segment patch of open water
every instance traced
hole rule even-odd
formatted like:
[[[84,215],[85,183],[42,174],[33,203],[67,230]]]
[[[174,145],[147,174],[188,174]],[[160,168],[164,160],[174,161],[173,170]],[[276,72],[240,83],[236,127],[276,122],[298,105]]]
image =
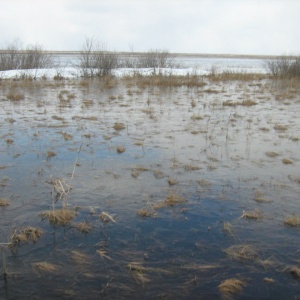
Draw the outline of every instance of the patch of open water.
[[[99,81],[68,80],[61,83],[50,82],[13,83],[25,96],[25,100],[11,101],[5,96],[12,87],[3,81],[1,88],[0,139],[1,167],[0,171],[1,197],[9,201],[11,205],[0,208],[1,219],[0,242],[8,243],[13,232],[30,225],[43,229],[43,236],[34,243],[22,243],[13,251],[2,245],[1,265],[6,267],[7,277],[1,276],[1,298],[6,299],[30,298],[73,299],[123,298],[140,299],[164,298],[169,299],[213,299],[222,297],[218,286],[229,277],[243,279],[244,287],[236,296],[241,300],[256,297],[261,299],[296,298],[300,296],[300,282],[291,275],[291,268],[299,267],[299,228],[284,225],[285,217],[299,214],[299,171],[300,103],[299,95],[288,88],[283,90],[273,86],[267,81],[253,82],[208,82],[207,86],[196,88],[167,88],[143,87],[120,80],[107,88]],[[77,210],[75,218],[64,226],[53,226],[39,215],[40,212],[62,207],[62,201],[54,202],[53,179],[59,179],[72,187],[68,194],[68,207]],[[85,235],[76,229],[78,222],[87,222],[93,229]],[[256,106],[230,105],[248,99],[255,100]],[[234,254],[226,252],[231,246],[244,246],[243,251]],[[99,216],[105,211],[114,219],[104,223]],[[175,196],[182,200],[166,206],[166,198]],[[259,218],[244,218],[244,212],[258,212]],[[52,270],[38,268],[40,262],[52,263]],[[144,209],[149,213],[149,218],[137,214]],[[124,129],[114,129],[115,123],[123,123]],[[126,152],[118,153],[118,146],[124,147]],[[275,97],[289,94],[279,101]],[[245,249],[252,249],[250,255]]]

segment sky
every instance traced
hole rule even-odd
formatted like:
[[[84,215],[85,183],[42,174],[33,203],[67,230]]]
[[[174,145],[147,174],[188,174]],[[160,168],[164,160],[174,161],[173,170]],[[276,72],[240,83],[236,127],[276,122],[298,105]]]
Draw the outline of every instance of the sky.
[[[17,39],[22,42],[23,46],[40,44],[47,50],[82,50],[86,38],[92,38],[97,41],[107,49],[117,51],[147,51],[151,49],[158,49],[181,53],[232,54],[267,55],[300,54],[300,0],[0,0],[0,48],[4,48]]]

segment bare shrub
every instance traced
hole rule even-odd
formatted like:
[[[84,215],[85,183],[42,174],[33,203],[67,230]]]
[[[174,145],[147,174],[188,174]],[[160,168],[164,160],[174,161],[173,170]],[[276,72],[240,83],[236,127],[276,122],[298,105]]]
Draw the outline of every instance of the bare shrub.
[[[116,53],[111,51],[107,50],[106,46],[101,44],[96,40],[94,38],[90,38],[86,37],[82,50],[80,53],[78,67],[82,77],[100,77],[108,75],[111,75],[113,69],[118,68],[118,57]]]
[[[137,67],[142,68],[150,68],[154,70],[164,68],[173,68],[180,67],[178,63],[176,63],[175,56],[174,54],[170,54],[168,50],[155,49],[151,49],[147,52],[139,54],[138,60]]]
[[[277,79],[290,78],[299,78],[300,76],[300,56],[291,56],[283,55],[283,56],[276,58],[278,59],[270,60],[265,62],[265,67],[270,75],[275,78]]]
[[[16,40],[11,43],[7,45],[4,49],[0,51],[0,71],[7,70],[17,70],[34,69],[51,68],[53,65],[53,59],[50,53],[47,52],[42,46],[38,44],[34,45],[30,45],[23,49],[20,40]]]

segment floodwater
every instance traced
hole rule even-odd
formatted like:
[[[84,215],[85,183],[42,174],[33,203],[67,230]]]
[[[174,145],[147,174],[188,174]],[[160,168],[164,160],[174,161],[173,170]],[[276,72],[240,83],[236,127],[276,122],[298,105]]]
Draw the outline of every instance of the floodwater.
[[[300,266],[299,228],[284,223],[287,217],[299,217],[300,177],[299,171],[300,109],[299,85],[293,83],[283,84],[266,80],[216,82],[205,79],[202,87],[173,87],[141,86],[136,79],[112,79],[103,80],[23,81],[1,81],[0,139],[0,197],[10,204],[0,207],[1,270],[0,299],[219,299],[233,295],[236,299],[259,299],[300,299],[300,284],[297,271]],[[60,209],[64,205],[77,213],[66,225],[51,224],[41,213],[53,209]],[[44,233],[35,241],[21,241],[11,249],[8,244],[12,236],[28,226],[39,227]],[[225,293],[219,286],[230,277],[241,280],[240,289]],[[83,222],[91,227],[88,233],[79,232],[77,225]],[[56,198],[55,181],[64,186],[64,193]],[[10,101],[8,94],[23,94],[24,99]],[[47,269],[40,266],[45,262],[49,264]]]

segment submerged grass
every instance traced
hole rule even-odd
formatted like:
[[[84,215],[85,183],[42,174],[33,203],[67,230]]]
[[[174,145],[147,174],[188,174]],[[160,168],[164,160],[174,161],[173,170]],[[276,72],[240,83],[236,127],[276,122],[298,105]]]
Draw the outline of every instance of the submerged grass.
[[[231,278],[223,281],[218,287],[220,291],[225,298],[231,298],[231,295],[241,292],[246,285],[245,281],[235,278]]]
[[[37,262],[39,263],[34,263],[33,266],[35,268],[40,272],[52,273],[56,273],[60,268],[59,266],[48,262]]]
[[[227,248],[224,251],[226,254],[235,259],[242,260],[253,260],[257,258],[258,256],[258,255],[255,249],[250,245],[244,244],[240,244],[242,245],[234,245]]]
[[[40,215],[42,218],[43,219],[47,218],[52,225],[56,225],[63,226],[69,224],[73,218],[77,215],[77,212],[75,210],[67,209],[56,209],[52,210],[46,211],[40,213]]]

